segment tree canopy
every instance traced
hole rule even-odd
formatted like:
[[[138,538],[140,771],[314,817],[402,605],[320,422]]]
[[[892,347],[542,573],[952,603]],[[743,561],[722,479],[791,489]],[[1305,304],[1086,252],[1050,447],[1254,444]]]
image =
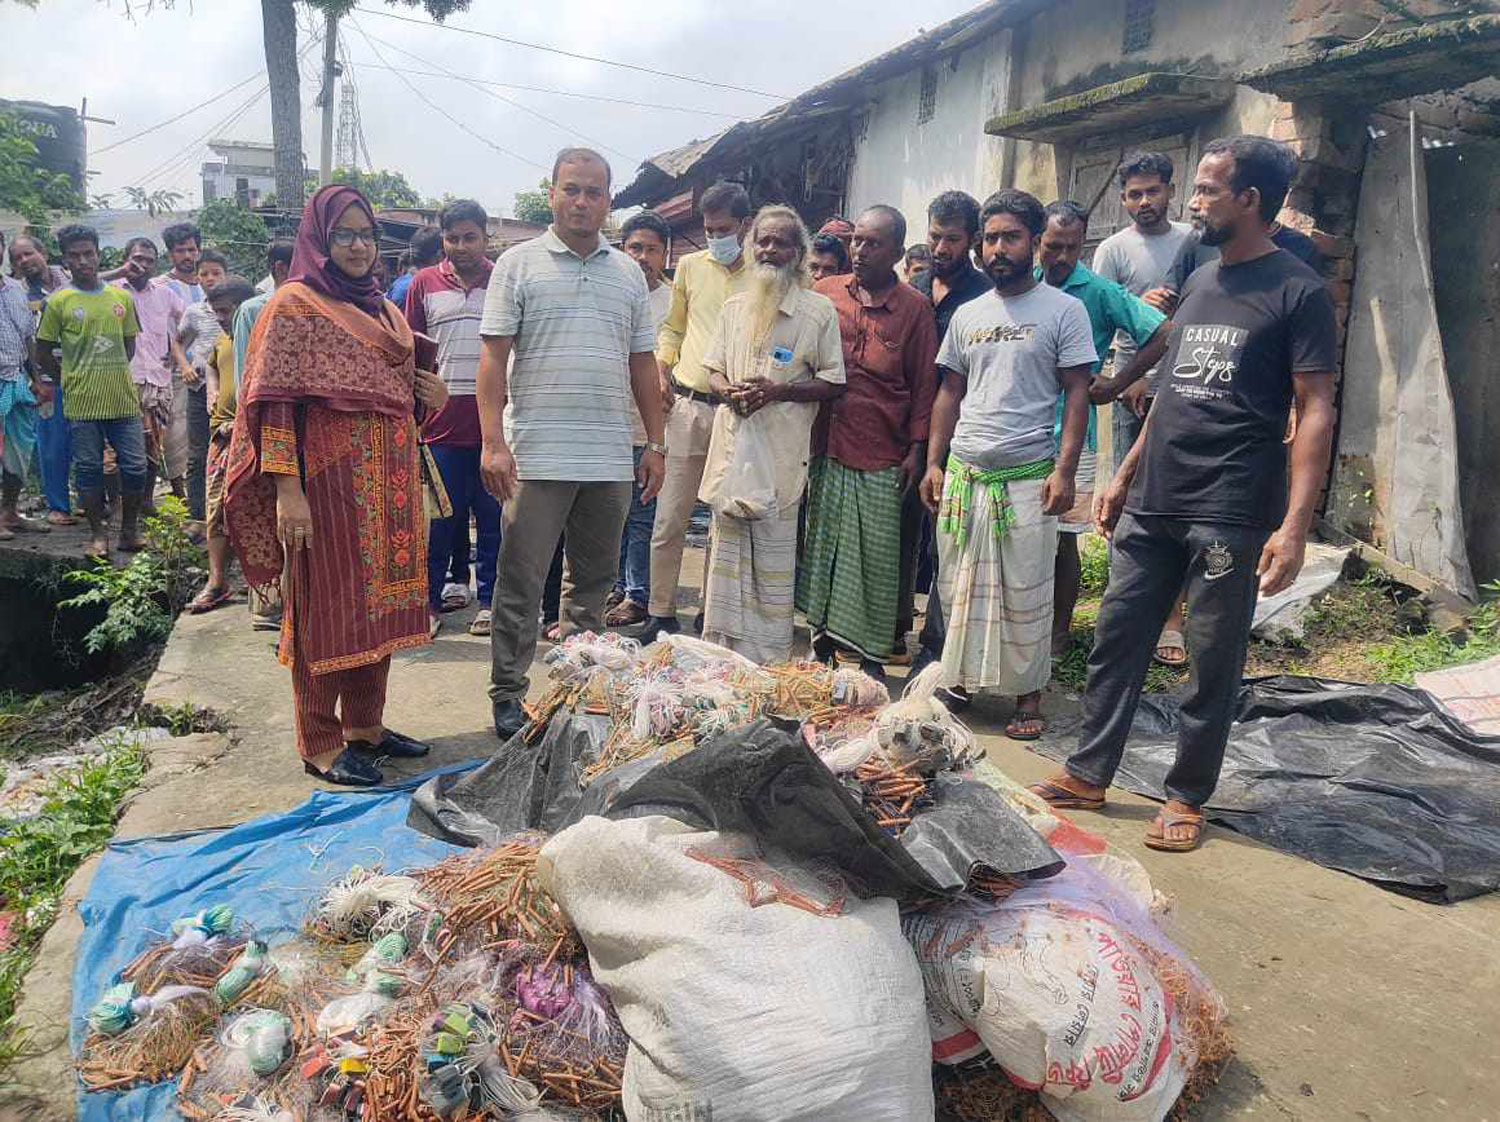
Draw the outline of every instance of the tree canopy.
[[[242,207],[233,199],[217,199],[204,205],[197,213],[195,220],[202,233],[204,245],[215,247],[226,255],[233,271],[255,281],[266,271],[266,249],[270,240],[270,234],[262,218],[252,211]]]
[[[538,190],[517,192],[514,199],[513,211],[514,217],[518,220],[546,226],[552,222],[553,216],[548,200],[549,182],[546,178],[540,181]]]

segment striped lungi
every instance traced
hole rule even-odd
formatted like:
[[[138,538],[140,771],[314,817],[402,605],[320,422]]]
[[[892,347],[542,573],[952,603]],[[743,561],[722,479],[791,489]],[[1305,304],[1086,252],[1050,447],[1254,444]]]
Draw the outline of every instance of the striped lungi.
[[[974,487],[971,507],[965,512],[967,530],[962,547],[956,534],[939,532],[939,587],[947,621],[947,634],[942,661],[945,685],[960,685],[969,690],[991,688],[1007,695],[1026,694],[1043,688],[1049,681],[1054,569],[1057,549],[1057,518],[1042,514],[1043,478],[1006,483],[1015,519],[1003,533],[995,532],[994,495],[989,487]]]
[[[902,498],[900,467],[860,472],[829,457],[819,457],[810,466],[805,540],[797,582],[796,608],[804,613],[815,640],[826,637],[877,662],[892,655],[899,601]]]
[[[759,663],[784,662],[790,658],[794,618],[793,600],[797,518],[795,508],[788,515],[749,521],[716,513],[713,520],[704,607],[703,638],[729,648]]]

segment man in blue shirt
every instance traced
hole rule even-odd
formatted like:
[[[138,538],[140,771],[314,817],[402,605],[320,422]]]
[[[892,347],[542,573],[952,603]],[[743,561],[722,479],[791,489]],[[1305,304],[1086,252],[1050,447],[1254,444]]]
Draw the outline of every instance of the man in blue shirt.
[[[1065,200],[1052,203],[1046,209],[1047,224],[1040,242],[1036,278],[1080,300],[1088,312],[1098,359],[1094,366],[1096,387],[1106,354],[1118,330],[1123,330],[1138,347],[1128,363],[1106,385],[1154,367],[1167,347],[1171,325],[1164,315],[1117,283],[1099,276],[1079,262],[1088,226],[1088,213],[1075,202]],[[1074,506],[1060,517],[1054,588],[1052,655],[1058,658],[1068,650],[1072,617],[1079,594],[1081,571],[1078,538],[1092,527],[1092,505],[1097,446],[1096,406],[1090,405],[1085,447],[1076,473],[1076,498]],[[1063,402],[1059,395],[1055,431],[1061,433]]]

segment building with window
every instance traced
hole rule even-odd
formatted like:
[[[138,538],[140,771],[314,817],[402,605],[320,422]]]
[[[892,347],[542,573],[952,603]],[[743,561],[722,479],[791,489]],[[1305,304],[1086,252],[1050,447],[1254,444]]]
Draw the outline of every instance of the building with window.
[[[205,203],[221,199],[237,200],[242,206],[257,206],[276,191],[274,146],[268,143],[215,139],[207,144],[216,158],[205,162],[201,166],[202,199]]]

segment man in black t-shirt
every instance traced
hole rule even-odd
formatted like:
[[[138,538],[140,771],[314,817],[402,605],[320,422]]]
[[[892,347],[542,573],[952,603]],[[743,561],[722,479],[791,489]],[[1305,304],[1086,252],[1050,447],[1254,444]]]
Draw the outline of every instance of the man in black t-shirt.
[[[1284,201],[1289,178],[1282,146],[1260,137],[1237,137],[1208,144],[1197,171],[1190,210],[1204,244],[1218,247],[1221,257],[1194,272],[1184,285],[1154,407],[1140,438],[1094,506],[1096,523],[1114,545],[1111,573],[1089,662],[1084,721],[1078,746],[1061,773],[1032,788],[1054,806],[1098,809],[1118,767],[1161,623],[1186,580],[1188,610],[1186,638],[1195,671],[1180,708],[1177,756],[1163,783],[1169,800],[1146,833],[1148,847],[1175,851],[1196,848],[1204,828],[1202,809],[1216,786],[1237,696],[1257,593],[1273,596],[1291,584],[1302,566],[1308,530],[1331,450],[1336,339],[1334,309],[1323,282],[1309,267],[1272,242],[1266,230]],[[1288,456],[1281,440],[1294,399],[1301,418]]]

